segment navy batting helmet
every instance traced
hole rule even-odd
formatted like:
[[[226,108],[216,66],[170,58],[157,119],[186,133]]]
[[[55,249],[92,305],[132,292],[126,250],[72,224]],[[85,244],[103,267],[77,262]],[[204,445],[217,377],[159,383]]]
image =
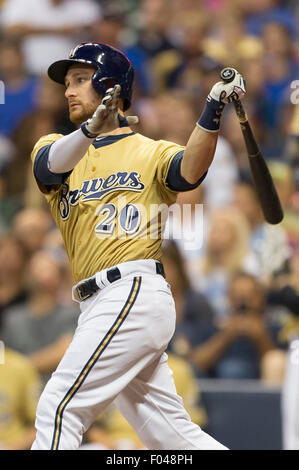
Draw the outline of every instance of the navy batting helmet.
[[[132,90],[134,75],[134,70],[128,58],[120,51],[108,45],[95,42],[87,42],[78,45],[72,51],[68,59],[54,62],[48,69],[48,74],[51,79],[61,84],[65,84],[65,78],[68,68],[74,64],[86,64],[95,67],[96,70],[92,77],[92,84],[95,91],[103,96],[107,90],[117,84],[121,86],[120,98],[124,98],[124,111],[130,107],[132,94]]]

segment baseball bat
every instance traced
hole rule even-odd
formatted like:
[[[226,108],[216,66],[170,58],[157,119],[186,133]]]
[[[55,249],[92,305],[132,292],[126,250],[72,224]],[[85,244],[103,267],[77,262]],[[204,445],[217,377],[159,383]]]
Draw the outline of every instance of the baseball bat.
[[[253,134],[244,108],[240,100],[237,98],[233,100],[234,107],[239,120],[247,151],[252,179],[265,220],[270,224],[277,224],[281,222],[283,218],[283,212],[279,198],[272,178],[266,163],[264,159]],[[235,76],[235,71],[229,67],[222,70],[220,75],[222,80],[227,83],[231,82]]]

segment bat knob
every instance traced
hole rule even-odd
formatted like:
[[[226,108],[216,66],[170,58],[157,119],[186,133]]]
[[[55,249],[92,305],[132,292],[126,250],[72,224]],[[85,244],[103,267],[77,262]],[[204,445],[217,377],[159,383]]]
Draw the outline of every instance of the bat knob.
[[[221,79],[225,82],[228,83],[232,82],[234,80],[236,73],[235,75],[235,70],[229,67],[227,67],[223,69],[220,74]]]

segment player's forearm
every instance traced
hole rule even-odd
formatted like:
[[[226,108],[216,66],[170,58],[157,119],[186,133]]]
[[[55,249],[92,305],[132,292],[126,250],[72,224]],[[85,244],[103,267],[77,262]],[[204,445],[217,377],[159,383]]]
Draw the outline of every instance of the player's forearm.
[[[264,355],[266,353],[272,349],[276,348],[275,347],[274,343],[269,333],[265,330],[259,337],[257,340],[257,345],[259,353],[260,358],[262,358]]]
[[[216,364],[232,341],[230,336],[224,332],[217,333],[203,344],[194,348],[190,354],[189,358],[195,366],[205,371],[207,371]]]
[[[49,152],[48,163],[49,170],[53,173],[64,173],[72,170],[83,157],[87,153],[88,149],[92,142],[92,140],[84,135],[81,129],[75,131],[70,134],[65,136],[53,143],[51,147]]]
[[[185,150],[181,165],[181,173],[185,180],[193,184],[207,171],[213,160],[215,152],[218,136],[218,132],[208,132],[198,126],[196,126],[190,137]]]
[[[241,75],[235,69],[230,69],[228,74],[225,75],[225,81],[217,82],[212,88],[207,98],[204,108],[195,128],[187,144],[181,167],[181,173],[184,179],[193,184],[207,171],[213,159],[217,143],[218,133],[220,126],[221,117],[225,104],[245,94],[245,83]]]
[[[36,369],[39,373],[44,374],[53,372],[57,366],[70,343],[72,339],[72,336],[66,334],[61,337],[54,343],[50,345],[31,354],[29,358]]]
[[[218,100],[212,99],[209,94],[204,108],[195,128],[192,133],[187,143],[182,162],[181,169],[182,176],[190,183],[194,183],[205,173],[206,173],[213,160],[215,152],[220,124],[221,115],[225,104]]]

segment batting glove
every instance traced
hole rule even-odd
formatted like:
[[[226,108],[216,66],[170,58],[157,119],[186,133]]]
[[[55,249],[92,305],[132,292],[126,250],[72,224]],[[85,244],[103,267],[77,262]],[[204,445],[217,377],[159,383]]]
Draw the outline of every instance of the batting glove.
[[[107,90],[105,95],[101,103],[98,107],[93,115],[87,122],[82,124],[81,128],[83,132],[87,137],[94,138],[98,136],[99,134],[108,132],[113,130],[121,125],[123,126],[123,118],[119,115],[118,110],[118,106],[121,88],[120,85],[115,85],[114,87]],[[129,116],[125,118],[128,126],[133,125],[138,123],[138,116]]]
[[[229,103],[237,99],[242,99],[246,92],[245,85],[245,80],[237,70],[231,68],[235,73],[235,77],[230,83],[226,83],[222,81],[216,83],[212,88],[209,95],[211,98],[219,102]]]

